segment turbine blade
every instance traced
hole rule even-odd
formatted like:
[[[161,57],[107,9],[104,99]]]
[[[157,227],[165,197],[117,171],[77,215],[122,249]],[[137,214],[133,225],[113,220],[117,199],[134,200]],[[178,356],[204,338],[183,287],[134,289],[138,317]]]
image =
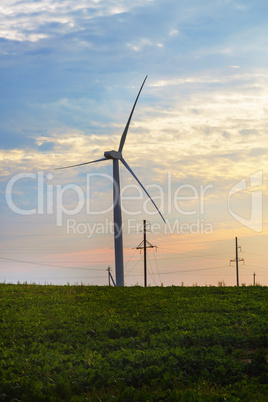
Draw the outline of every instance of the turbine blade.
[[[128,130],[131,120],[134,110],[141,92],[146,80],[148,76],[146,76],[143,82],[136,99],[131,112],[128,120],[123,133],[121,137],[120,143],[118,151],[121,152],[122,152],[123,148],[126,138]]]
[[[109,160],[106,158],[102,158],[100,159],[88,162],[78,164],[62,167],[56,168],[53,170],[59,170],[69,168],[80,166],[89,164],[105,160]]]
[[[133,171],[127,163],[122,157],[120,160],[133,176],[140,185],[147,195],[159,213],[164,222],[165,224],[166,222],[163,216],[155,203],[145,188],[137,177]]]

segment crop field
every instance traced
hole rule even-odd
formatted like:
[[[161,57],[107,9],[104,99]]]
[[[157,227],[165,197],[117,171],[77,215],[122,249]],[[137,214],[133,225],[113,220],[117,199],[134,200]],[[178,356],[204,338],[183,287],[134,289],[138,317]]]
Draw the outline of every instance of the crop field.
[[[267,287],[153,287],[149,288],[135,287],[123,288],[82,286],[53,286],[0,284],[1,309],[0,318],[0,401],[241,401],[267,401],[268,389],[267,347],[268,297]]]

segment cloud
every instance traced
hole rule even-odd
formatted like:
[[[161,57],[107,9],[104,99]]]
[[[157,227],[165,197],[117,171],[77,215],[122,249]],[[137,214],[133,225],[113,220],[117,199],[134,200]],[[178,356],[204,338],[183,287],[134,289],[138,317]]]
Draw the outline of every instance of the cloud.
[[[52,0],[42,0],[37,2],[8,0],[3,0],[0,7],[0,13],[2,16],[2,20],[0,32],[0,37],[10,40],[21,41],[30,41],[35,42],[41,39],[70,33],[82,29],[83,24],[92,19],[120,14],[127,12],[145,3],[139,0],[133,4],[129,3],[127,7],[124,1],[107,0],[103,1],[91,0],[92,1],[84,0],[77,2],[67,0],[63,0],[59,2]]]
[[[170,85],[176,85],[202,83],[208,83],[206,84],[213,83],[218,83],[219,81],[219,79],[214,79],[211,77],[206,77],[202,78],[196,77],[187,77],[183,78],[177,78],[173,79],[156,81],[156,82],[149,84],[152,87],[162,87]]]
[[[164,47],[163,43],[157,42],[153,42],[149,39],[143,38],[138,41],[134,43],[129,43],[128,42],[127,47],[133,50],[138,52],[142,50],[147,46],[152,46],[162,48]]]
[[[170,36],[175,36],[180,32],[176,29],[171,29],[169,33]]]
[[[205,177],[210,180],[216,180],[224,171],[225,181],[236,175],[254,171],[257,162],[264,168],[268,166],[263,152],[266,136],[267,117],[266,115],[267,95],[260,84],[268,80],[265,74],[241,75],[233,77],[223,76],[218,82],[212,78],[208,83],[205,76],[198,78],[197,82],[202,84],[202,88],[193,94],[189,91],[182,99],[176,87],[194,82],[194,78],[172,79],[162,84],[147,86],[153,91],[159,87],[163,89],[162,93],[152,91],[151,96],[158,99],[158,107],[150,106],[150,102],[145,106],[138,106],[132,121],[124,151],[126,156],[133,167],[138,166],[143,172],[156,170],[160,165],[163,173],[159,175],[160,182],[168,170],[178,171],[179,177],[190,178]],[[95,122],[95,131],[99,131],[99,136],[82,130],[50,130],[47,135],[36,138],[36,148],[30,147],[23,153],[6,152],[2,164],[4,172],[15,172],[18,166],[30,169],[38,167],[44,169],[78,163],[101,157],[106,149],[116,149],[125,123],[120,116],[108,123]],[[78,114],[82,103],[77,107],[68,107],[68,113]],[[165,90],[169,95],[169,107],[161,103],[166,100]],[[61,105],[68,105],[69,101],[62,98]],[[229,81],[237,83],[235,88],[229,85]],[[147,155],[150,155],[150,163],[146,166]],[[228,84],[223,89],[222,82]],[[213,82],[213,88],[207,85]],[[92,117],[90,112],[86,118]],[[135,153],[130,151],[135,148]]]

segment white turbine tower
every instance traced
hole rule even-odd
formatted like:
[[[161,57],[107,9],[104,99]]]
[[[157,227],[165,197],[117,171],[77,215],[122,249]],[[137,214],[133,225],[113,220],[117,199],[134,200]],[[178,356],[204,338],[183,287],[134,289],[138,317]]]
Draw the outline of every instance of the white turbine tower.
[[[120,189],[119,166],[119,160],[126,167],[142,188],[150,199],[165,223],[166,223],[163,216],[145,188],[135,174],[123,157],[122,153],[132,116],[137,102],[147,77],[146,76],[139,91],[121,138],[118,151],[113,150],[104,152],[104,158],[69,166],[58,168],[55,170],[80,166],[102,161],[112,159],[113,161],[113,203],[114,225],[114,235],[115,257],[116,285],[119,286],[124,286],[124,277],[123,254],[122,222],[121,205]]]

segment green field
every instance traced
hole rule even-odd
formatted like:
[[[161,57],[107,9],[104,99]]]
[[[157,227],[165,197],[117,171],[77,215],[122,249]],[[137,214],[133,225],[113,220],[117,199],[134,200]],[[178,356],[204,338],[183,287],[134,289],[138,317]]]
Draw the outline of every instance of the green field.
[[[0,401],[197,401],[268,401],[267,334],[268,310],[268,287],[158,287],[144,288],[138,287],[122,288],[82,286],[49,286],[0,284],[1,305],[0,324]]]

